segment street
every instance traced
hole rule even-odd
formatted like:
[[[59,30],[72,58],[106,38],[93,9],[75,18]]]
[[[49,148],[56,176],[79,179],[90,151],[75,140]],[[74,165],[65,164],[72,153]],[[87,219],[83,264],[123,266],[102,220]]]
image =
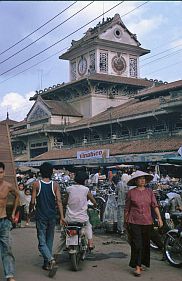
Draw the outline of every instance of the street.
[[[117,281],[126,280],[135,280],[131,270],[128,266],[130,250],[129,246],[125,240],[120,238],[118,234],[107,234],[98,230],[94,235],[94,239],[96,247],[83,263],[80,271],[76,272],[71,271],[70,261],[66,252],[58,259],[58,263],[59,267],[56,275],[52,280],[63,280],[65,281],[73,279],[76,281],[81,280],[93,281],[94,280],[104,281],[109,280]],[[41,269],[42,263],[42,258],[39,253],[37,247],[36,229],[33,227],[28,228],[19,228],[12,230],[13,244],[13,249],[16,260],[16,281],[24,281],[22,280],[31,281],[33,280],[40,281],[51,279],[47,276],[47,272]],[[141,278],[146,281],[150,280],[155,281],[162,280],[169,281],[173,280],[177,281],[181,281],[181,269],[173,268],[167,262],[161,261],[161,253],[151,251],[151,265],[150,269],[143,272]],[[55,235],[54,251],[59,240],[60,232],[57,228]],[[1,266],[1,271],[0,280],[4,280],[2,273],[2,264]]]

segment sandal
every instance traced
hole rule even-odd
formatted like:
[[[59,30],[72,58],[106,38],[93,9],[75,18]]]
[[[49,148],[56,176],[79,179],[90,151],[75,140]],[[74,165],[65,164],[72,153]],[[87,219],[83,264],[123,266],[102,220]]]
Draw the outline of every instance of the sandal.
[[[141,276],[141,267],[140,266],[136,266],[136,268],[134,272],[134,276],[139,277]]]
[[[141,273],[137,271],[134,271],[134,276],[139,277],[141,276]]]

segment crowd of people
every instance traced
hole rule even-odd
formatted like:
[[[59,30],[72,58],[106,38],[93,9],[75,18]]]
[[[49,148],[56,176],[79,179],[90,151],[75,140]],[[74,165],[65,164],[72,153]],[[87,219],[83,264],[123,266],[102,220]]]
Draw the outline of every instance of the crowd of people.
[[[23,219],[28,226],[32,214],[34,211],[37,232],[38,244],[38,248],[43,258],[43,262],[42,269],[47,270],[49,277],[53,277],[56,273],[57,267],[52,250],[54,238],[54,234],[57,218],[57,211],[59,212],[60,224],[64,226],[71,221],[86,222],[86,232],[88,240],[88,245],[90,249],[94,248],[92,232],[92,226],[89,221],[89,217],[87,212],[88,200],[96,207],[96,202],[86,183],[93,184],[94,187],[99,188],[99,179],[103,179],[98,171],[91,177],[84,171],[80,171],[73,175],[67,173],[55,172],[52,165],[45,161],[40,167],[40,173],[38,176],[32,175],[28,178],[18,175],[18,190],[9,183],[4,180],[4,172],[5,168],[4,163],[0,162],[0,249],[3,263],[4,273],[7,281],[15,281],[15,261],[9,241],[10,232],[17,210],[19,211],[19,216],[18,225],[20,226]],[[173,180],[166,176],[159,177],[156,173],[139,171],[133,169],[131,174],[125,170],[116,174],[109,179],[118,196],[117,200],[118,208],[117,226],[120,234],[127,232],[131,249],[131,256],[129,266],[134,268],[134,276],[140,276],[144,269],[143,266],[150,267],[150,240],[153,224],[152,209],[157,219],[159,227],[163,226],[158,204],[151,186],[158,184],[161,185],[167,185]],[[73,183],[67,186],[66,207],[66,211],[64,213],[59,183],[70,181],[74,179]],[[6,209],[8,194],[13,193],[15,197],[14,203],[10,220],[7,216]]]

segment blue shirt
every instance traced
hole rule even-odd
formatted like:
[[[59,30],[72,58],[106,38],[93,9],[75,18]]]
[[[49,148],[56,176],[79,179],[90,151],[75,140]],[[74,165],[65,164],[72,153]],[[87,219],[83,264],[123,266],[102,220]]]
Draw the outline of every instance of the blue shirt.
[[[36,218],[37,220],[41,219],[44,220],[51,219],[55,219],[56,217],[56,203],[54,190],[53,185],[53,181],[48,182],[40,181],[39,184],[39,191],[37,195],[36,202]]]

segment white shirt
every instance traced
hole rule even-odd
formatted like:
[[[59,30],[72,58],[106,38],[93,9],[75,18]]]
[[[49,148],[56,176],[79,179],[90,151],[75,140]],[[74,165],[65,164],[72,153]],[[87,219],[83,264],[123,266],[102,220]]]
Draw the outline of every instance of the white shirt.
[[[67,189],[68,196],[68,202],[66,211],[65,218],[68,222],[75,222],[73,221],[81,222],[85,222],[89,220],[89,218],[87,212],[87,208],[88,204],[87,201],[87,197],[89,190],[89,188],[85,186],[76,184],[71,186],[70,185]]]
[[[24,190],[19,190],[18,193],[19,191],[19,196],[20,206],[26,205],[25,195]]]
[[[152,176],[154,176],[152,181],[154,182],[158,182],[158,181],[160,178],[158,174],[156,173]]]
[[[97,173],[93,176],[92,181],[92,183],[98,184],[99,176],[99,174]]]
[[[126,173],[123,173],[122,177],[121,178],[122,181],[126,183],[128,183],[128,182],[131,178],[131,176]]]

